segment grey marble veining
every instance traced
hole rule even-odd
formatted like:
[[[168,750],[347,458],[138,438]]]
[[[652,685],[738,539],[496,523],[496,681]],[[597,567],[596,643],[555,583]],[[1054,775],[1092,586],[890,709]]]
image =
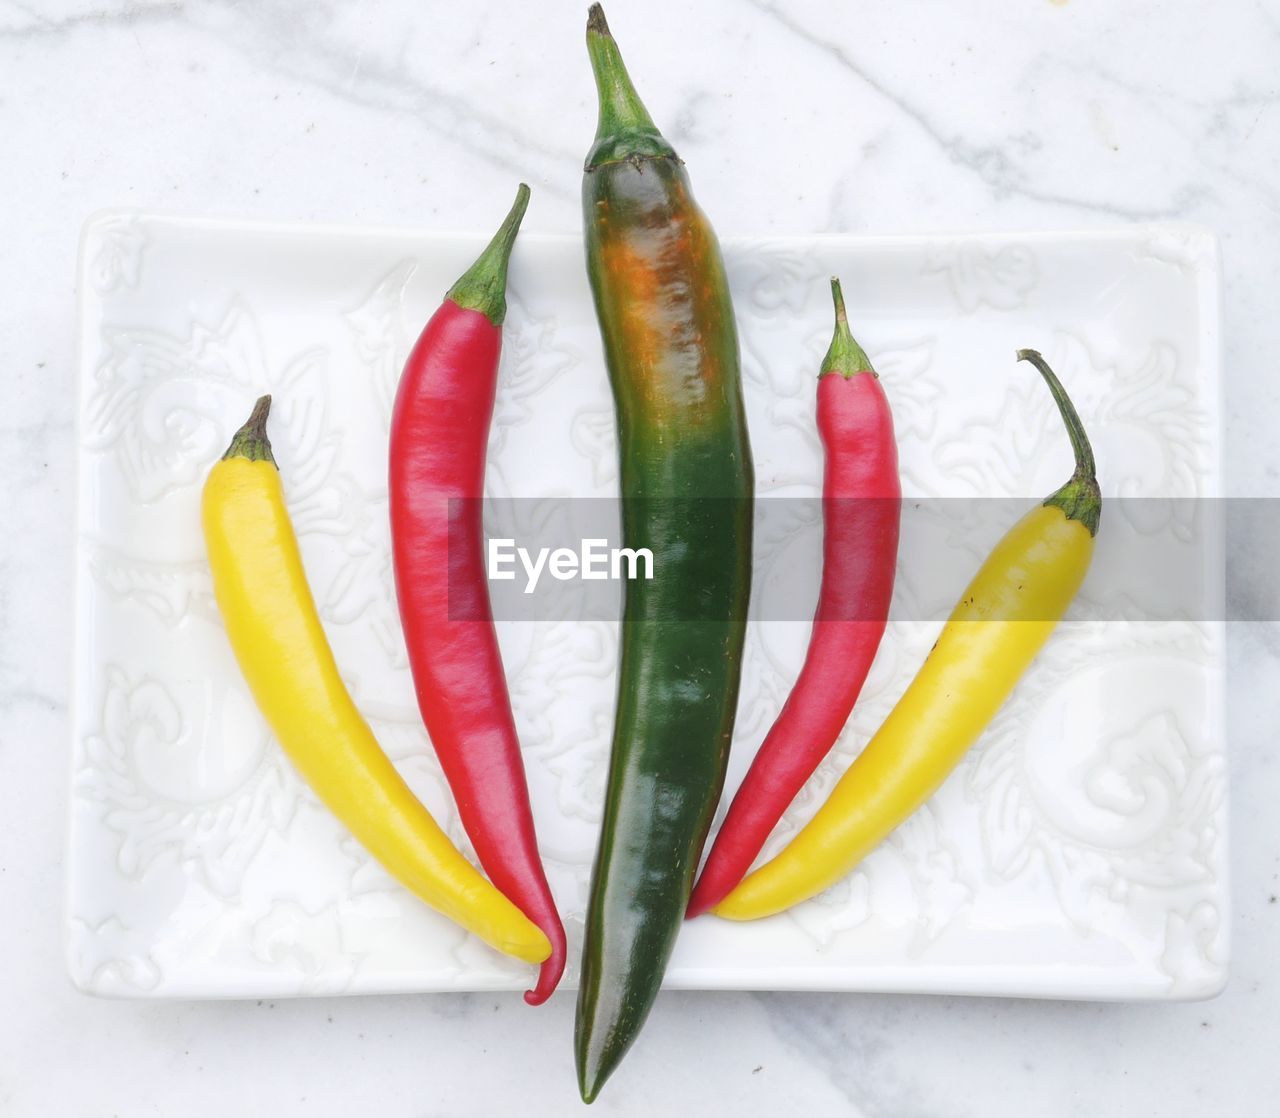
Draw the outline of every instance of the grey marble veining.
[[[0,876],[3,1023],[0,1027],[0,1111],[6,1114],[344,1113],[359,1099],[386,1115],[492,1115],[517,1102],[527,1113],[557,1115],[576,1109],[568,1042],[573,1006],[566,997],[536,1015],[516,999],[481,996],[169,1005],[86,1000],[63,977],[61,920],[70,647],[76,244],[83,218],[101,206],[449,229],[485,228],[519,174],[535,188],[529,230],[576,231],[579,171],[595,118],[582,42],[583,5],[305,4],[283,0],[117,4],[0,0],[0,198],[6,200],[0,249],[0,479]],[[1238,496],[1279,496],[1276,266],[1280,256],[1280,11],[1274,2],[1215,5],[966,0],[944,6],[654,2],[614,1],[608,12],[656,119],[677,138],[702,200],[722,233],[889,232],[1096,227],[1155,216],[1200,222],[1220,233],[1224,260],[1228,491]],[[598,1105],[611,1114],[808,1112],[900,1116],[1267,1113],[1279,1089],[1280,990],[1273,973],[1280,922],[1280,842],[1273,822],[1280,772],[1272,753],[1280,646],[1275,625],[1238,623],[1229,630],[1234,906],[1232,984],[1217,1001],[1188,1005],[1134,1006],[872,996],[754,994],[664,996],[641,1043]],[[1269,601],[1274,562],[1234,563],[1235,601]]]

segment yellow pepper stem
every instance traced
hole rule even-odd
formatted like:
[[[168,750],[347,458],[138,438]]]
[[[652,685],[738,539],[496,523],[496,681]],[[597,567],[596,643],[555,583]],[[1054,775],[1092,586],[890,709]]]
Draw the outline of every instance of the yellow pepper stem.
[[[1048,386],[1065,424],[1075,458],[1075,468],[1071,479],[1043,501],[1045,505],[1061,508],[1068,519],[1083,523],[1092,536],[1096,536],[1100,521],[1101,503],[1100,489],[1096,477],[1096,466],[1092,447],[1075,407],[1054,372],[1038,351],[1031,349],[1017,350],[1017,360],[1030,362],[1041,374]]]

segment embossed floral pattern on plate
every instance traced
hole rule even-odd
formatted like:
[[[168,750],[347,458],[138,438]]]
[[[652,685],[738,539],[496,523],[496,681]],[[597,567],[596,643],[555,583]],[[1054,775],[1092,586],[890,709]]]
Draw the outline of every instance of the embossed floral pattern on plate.
[[[457,841],[466,842],[415,709],[388,565],[385,464],[388,411],[401,364],[423,320],[483,242],[477,237],[256,225],[109,212],[87,224],[82,245],[77,638],[67,948],[72,979],[91,993],[141,997],[249,997],[382,991],[520,989],[530,976],[404,894],[320,807],[283,758],[242,685],[214,610],[197,517],[202,477],[259,392],[277,396],[272,434],[317,602],[354,695],[405,776]],[[1087,586],[1077,609],[977,747],[935,797],[844,882],[790,913],[748,926],[703,919],[686,926],[668,976],[671,987],[891,990],[1067,997],[1166,999],[1211,995],[1225,982],[1228,952],[1222,626],[1203,622],[1100,622],[1104,588]],[[1037,496],[1057,485],[1067,461],[1047,396],[1012,363],[1017,346],[1041,347],[1069,385],[1095,438],[1108,495],[1213,496],[1220,494],[1218,279],[1215,242],[1201,230],[1163,224],[1102,233],[944,238],[799,238],[728,242],[760,496],[815,496],[821,479],[812,378],[829,333],[828,275],[840,273],[857,332],[879,367],[895,412],[907,496]],[[518,246],[487,480],[489,497],[612,497],[617,482],[612,409],[577,239],[523,235]],[[545,859],[572,938],[578,941],[600,807],[613,701],[616,624],[568,616],[499,626]],[[770,841],[782,844],[809,815],[896,698],[937,631],[936,623],[895,620],[847,731]],[[761,621],[750,626],[730,792],[785,696],[804,650],[805,624]],[[814,522],[757,539],[757,601],[794,562],[816,562]],[[932,617],[958,590],[900,579],[894,617]],[[1184,538],[1173,518],[1134,529]],[[939,527],[959,547],[962,524]]]

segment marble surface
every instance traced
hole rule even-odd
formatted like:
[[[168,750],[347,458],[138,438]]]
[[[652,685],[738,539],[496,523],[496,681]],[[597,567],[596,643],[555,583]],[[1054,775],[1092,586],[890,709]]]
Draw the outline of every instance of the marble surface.
[[[593,95],[581,47],[582,5],[309,4],[288,0],[87,4],[0,0],[0,198],[5,199],[0,274],[0,519],[0,808],[0,1111],[7,1115],[339,1114],[359,1103],[389,1117],[573,1111],[570,998],[533,1014],[513,995],[167,1004],[96,1001],[74,992],[64,974],[61,943],[69,692],[75,250],[84,217],[106,205],[290,220],[485,229],[519,175],[535,188],[527,229],[570,233],[578,228],[578,167],[594,124]],[[1278,496],[1275,272],[1280,253],[1280,6],[1275,3],[1105,5],[1087,0],[891,5],[615,2],[610,17],[654,114],[689,162],[700,197],[723,234],[1104,228],[1150,217],[1199,221],[1220,233],[1224,258],[1228,493]],[[1272,752],[1280,626],[1245,620],[1228,628],[1233,880],[1233,979],[1221,998],[1201,1004],[1133,1006],[881,996],[676,994],[664,995],[640,1044],[596,1107],[608,1113],[808,1111],[891,1116],[1267,1113],[1279,1088],[1280,986],[1272,972],[1280,928],[1280,843],[1273,822],[1280,777]],[[1231,541],[1230,599],[1238,617],[1274,616],[1273,565],[1244,532]]]

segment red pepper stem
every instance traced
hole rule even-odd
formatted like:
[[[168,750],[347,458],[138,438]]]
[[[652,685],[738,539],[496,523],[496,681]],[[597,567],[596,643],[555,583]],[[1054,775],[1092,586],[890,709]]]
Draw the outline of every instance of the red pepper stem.
[[[1092,535],[1096,536],[1100,520],[1101,495],[1096,476],[1096,464],[1091,445],[1079,415],[1060,381],[1039,352],[1032,349],[1019,349],[1017,353],[1017,360],[1030,362],[1045,380],[1066,427],[1075,459],[1075,469],[1070,480],[1043,501],[1043,505],[1061,508],[1068,519],[1080,521]]]
[[[835,326],[833,338],[820,367],[819,378],[830,373],[838,373],[848,378],[861,372],[870,372],[876,375],[865,352],[853,337],[849,328],[839,277],[831,277],[831,285],[835,311]]]
[[[268,394],[260,397],[256,402],[250,417],[236,432],[223,458],[243,457],[252,461],[269,461],[273,466],[277,465],[272,453],[271,445],[266,433],[266,425],[273,397]]]
[[[595,142],[586,160],[586,169],[590,170],[603,164],[638,158],[676,158],[674,151],[660,133],[638,95],[624,65],[618,46],[610,31],[600,4],[596,3],[590,7],[587,27],[586,42],[599,97],[599,117]]]
[[[506,292],[508,265],[513,245],[530,198],[530,188],[522,182],[518,188],[515,201],[499,229],[480,256],[447,293],[446,298],[459,306],[480,311],[497,327],[502,325],[506,312]]]

